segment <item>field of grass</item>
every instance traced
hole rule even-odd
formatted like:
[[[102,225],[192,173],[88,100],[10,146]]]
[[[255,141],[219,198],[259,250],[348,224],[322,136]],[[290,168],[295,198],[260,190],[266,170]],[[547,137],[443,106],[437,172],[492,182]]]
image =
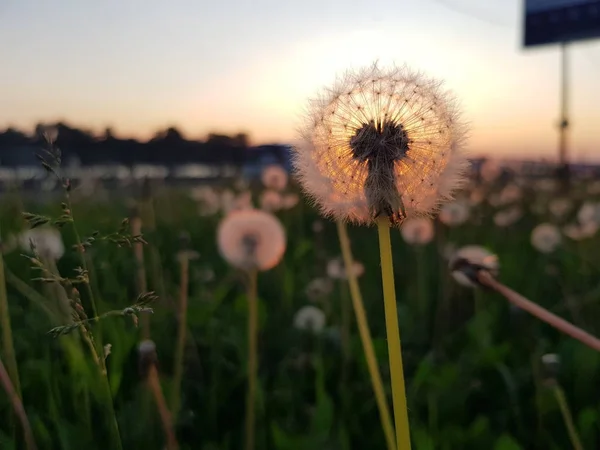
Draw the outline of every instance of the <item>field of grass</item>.
[[[15,191],[3,194],[0,203],[5,283],[0,283],[2,360],[22,401],[38,449],[114,449],[158,449],[167,448],[164,420],[173,419],[174,436],[182,450],[243,449],[247,362],[247,300],[243,274],[228,265],[219,252],[215,231],[227,208],[248,206],[248,195],[258,208],[265,188],[258,184],[185,191],[154,185],[143,194],[125,199],[120,191],[82,193],[74,186],[69,205],[61,206],[61,193],[55,201],[40,201]],[[460,212],[433,221],[434,235],[420,245],[392,229],[393,258],[413,449],[561,450],[574,448],[560,400],[563,392],[583,449],[600,448],[599,354],[516,308],[494,292],[460,286],[448,269],[448,257],[463,245],[483,246],[499,256],[501,282],[594,335],[600,334],[600,238],[598,234],[600,189],[593,180],[576,180],[567,196],[552,180],[515,179],[474,180],[459,196]],[[273,191],[265,202],[282,223],[288,240],[281,263],[258,275],[259,336],[256,412],[256,450],[386,449],[386,445],[346,282],[335,269],[341,251],[336,226],[303,201],[294,182],[284,188],[285,203]],[[363,266],[359,281],[382,377],[391,406],[384,314],[376,228],[347,226],[355,259]],[[66,213],[67,221],[60,229],[65,251],[57,261],[40,239],[34,261],[26,239],[14,239],[28,227],[22,212],[58,219]],[[0,449],[26,448],[21,423],[7,395],[0,396]],[[532,230],[541,223],[555,224],[563,236],[555,250],[545,254],[531,245]],[[62,330],[65,334],[54,338],[48,330],[69,323],[77,296],[89,317],[93,317],[91,297],[99,315],[115,310],[114,316]],[[145,329],[155,344],[159,390],[138,347]],[[324,327],[318,326],[319,316],[305,329],[296,313],[309,304],[325,313]],[[541,361],[544,354],[557,354],[561,360],[557,374]],[[147,291],[159,297],[150,304],[153,314],[136,304]],[[125,242],[138,234],[138,225],[147,244]],[[75,244],[96,236],[82,254]],[[88,271],[71,280],[84,263]],[[186,315],[181,315],[181,301],[187,302]],[[46,271],[33,269],[39,263]]]

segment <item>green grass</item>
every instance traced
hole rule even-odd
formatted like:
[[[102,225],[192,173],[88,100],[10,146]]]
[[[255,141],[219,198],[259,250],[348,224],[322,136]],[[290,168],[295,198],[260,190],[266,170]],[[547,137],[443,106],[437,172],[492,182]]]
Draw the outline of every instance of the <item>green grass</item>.
[[[435,240],[421,248],[407,245],[396,230],[391,232],[411,431],[414,450],[525,449],[555,450],[570,448],[569,436],[553,391],[545,384],[540,358],[543,353],[558,353],[562,360],[559,378],[585,449],[600,446],[600,404],[597,399],[600,355],[511,307],[499,295],[462,288],[451,279],[443,254],[447,244],[485,246],[500,256],[502,282],[593,334],[600,335],[600,235],[578,242],[567,239],[553,255],[542,255],[530,245],[530,232],[536,224],[550,220],[545,205],[552,196],[531,191],[521,201],[526,214],[509,228],[497,228],[492,220],[495,209],[485,202],[473,210],[468,223],[452,229],[437,223]],[[332,293],[316,304],[327,313],[327,328],[317,336],[292,328],[293,313],[309,302],[304,289],[313,278],[326,276],[326,261],[340,255],[335,223],[320,218],[312,207],[303,204],[277,214],[287,229],[288,243],[283,262],[258,278],[259,326],[259,355],[256,444],[258,450],[386,449],[359,336],[352,317],[349,361],[342,355],[340,301],[350,302],[346,287],[337,282]],[[219,216],[203,217],[186,193],[164,189],[154,193],[155,229],[144,229],[148,289],[160,294],[150,318],[151,336],[157,347],[158,367],[165,396],[171,398],[177,334],[180,234],[190,234],[190,248],[201,255],[190,263],[190,281],[180,409],[175,426],[181,450],[242,449],[244,429],[247,307],[242,277],[220,258],[215,237]],[[11,327],[23,400],[39,449],[113,449],[103,379],[77,332],[53,339],[46,333],[59,322],[48,311],[53,292],[36,280],[29,261],[17,250],[4,254]],[[158,412],[139,371],[137,349],[141,331],[129,316],[108,318],[91,326],[100,346],[112,344],[105,364],[124,449],[163,449],[165,440]],[[99,313],[126,308],[137,299],[136,263],[132,249],[98,241],[86,252]],[[367,269],[359,280],[380,367],[391,406],[380,270],[375,228],[348,227],[354,255]],[[116,231],[133,201],[114,191],[108,199],[78,198],[75,190],[73,207],[80,236]],[[4,239],[24,228],[20,213],[59,214],[61,201],[42,203],[15,193],[3,195],[0,201],[0,227]],[[21,429],[6,396],[0,396],[0,449],[23,448]],[[67,251],[57,266],[63,276],[72,276],[80,262],[71,228],[64,226],[63,237]],[[571,196],[576,205],[588,197],[579,186]],[[313,222],[323,220],[324,231],[314,233]]]

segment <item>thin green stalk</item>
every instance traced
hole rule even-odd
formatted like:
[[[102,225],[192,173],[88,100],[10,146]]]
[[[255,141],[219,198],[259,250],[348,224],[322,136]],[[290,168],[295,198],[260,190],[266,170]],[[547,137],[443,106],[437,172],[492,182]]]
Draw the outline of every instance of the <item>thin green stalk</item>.
[[[411,450],[411,445],[405,385],[401,349],[401,344],[395,290],[389,219],[382,216],[377,219],[383,290],[388,348],[391,377],[393,406],[396,429],[397,450]]]
[[[181,391],[181,383],[183,372],[183,363],[186,340],[187,322],[188,293],[189,277],[189,259],[186,251],[180,252],[180,290],[178,314],[178,331],[175,352],[174,372],[171,405],[171,411],[174,418],[176,419],[179,412],[181,401],[180,395]]]
[[[7,360],[8,372],[17,395],[21,398],[21,391],[17,364],[13,340],[8,301],[6,287],[6,283],[3,258],[0,252],[0,322],[2,326],[2,343],[3,357]]]
[[[21,423],[23,430],[27,450],[36,450],[37,448],[31,427],[24,408],[21,399],[12,382],[1,359],[0,360],[0,382],[11,402],[14,410]]]
[[[386,398],[381,375],[379,369],[361,293],[357,278],[352,270],[347,270],[347,275],[353,307],[369,373],[379,412],[381,423],[389,450],[394,449],[396,440],[395,434]],[[350,242],[345,224],[341,221],[337,221],[337,228],[345,267],[350,269],[353,265],[353,259]]]
[[[47,304],[47,299],[41,294],[21,279],[7,268],[5,266],[4,271],[7,282],[22,295],[28,299],[42,310],[43,310],[54,325],[58,324],[58,316]]]
[[[254,450],[255,446],[255,411],[258,358],[257,354],[258,326],[257,272],[253,270],[249,275],[249,279],[247,296],[248,304],[248,386],[246,404],[245,443],[245,450]]]
[[[576,429],[573,421],[572,414],[568,405],[564,392],[557,382],[553,385],[552,389],[560,408],[563,419],[569,435],[570,440],[574,450],[584,450],[578,433]]]

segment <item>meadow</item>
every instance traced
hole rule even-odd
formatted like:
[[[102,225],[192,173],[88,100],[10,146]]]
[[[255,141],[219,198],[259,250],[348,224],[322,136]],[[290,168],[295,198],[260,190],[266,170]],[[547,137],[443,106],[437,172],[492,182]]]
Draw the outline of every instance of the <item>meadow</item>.
[[[117,437],[125,449],[163,449],[170,445],[165,420],[173,421],[173,438],[181,450],[243,449],[247,362],[247,300],[243,274],[224,261],[217,242],[217,225],[231,210],[255,207],[274,214],[285,228],[286,250],[278,265],[258,274],[258,374],[256,408],[256,449],[299,450],[385,449],[386,444],[355,320],[335,222],[323,218],[305,200],[293,178],[273,186],[255,179],[228,185],[177,189],[154,181],[128,190],[85,189],[73,184],[66,205],[60,187],[50,200],[24,194],[16,188],[3,193],[0,201],[4,278],[0,277],[3,364],[13,379],[38,449],[114,449]],[[456,250],[469,245],[483,246],[499,257],[499,280],[533,301],[591,333],[600,335],[600,185],[591,177],[575,177],[568,192],[552,177],[531,177],[489,162],[472,175],[467,186],[434,219],[392,230],[392,244],[410,424],[414,449],[564,450],[573,447],[569,416],[584,449],[600,448],[599,354],[510,304],[495,292],[463,286],[453,278],[448,261]],[[391,396],[379,260],[374,227],[348,227],[355,265],[386,393]],[[0,396],[0,449],[26,449],[21,423],[7,395]],[[88,314],[92,296],[99,316],[109,315],[80,327],[54,328],[68,324],[79,297]],[[138,345],[146,338],[155,342],[156,371],[151,374]],[[27,232],[30,224],[50,218],[60,224],[58,236],[45,224]],[[550,236],[532,232],[541,224],[552,224]]]

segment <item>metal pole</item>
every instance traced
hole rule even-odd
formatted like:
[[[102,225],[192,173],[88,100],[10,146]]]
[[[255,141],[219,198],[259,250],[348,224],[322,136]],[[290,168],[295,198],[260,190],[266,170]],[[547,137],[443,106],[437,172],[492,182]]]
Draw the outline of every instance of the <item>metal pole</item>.
[[[561,74],[560,113],[561,117],[559,127],[559,169],[567,180],[569,176],[569,164],[567,154],[567,133],[569,125],[568,116],[568,67],[567,46],[567,42],[561,42]]]

